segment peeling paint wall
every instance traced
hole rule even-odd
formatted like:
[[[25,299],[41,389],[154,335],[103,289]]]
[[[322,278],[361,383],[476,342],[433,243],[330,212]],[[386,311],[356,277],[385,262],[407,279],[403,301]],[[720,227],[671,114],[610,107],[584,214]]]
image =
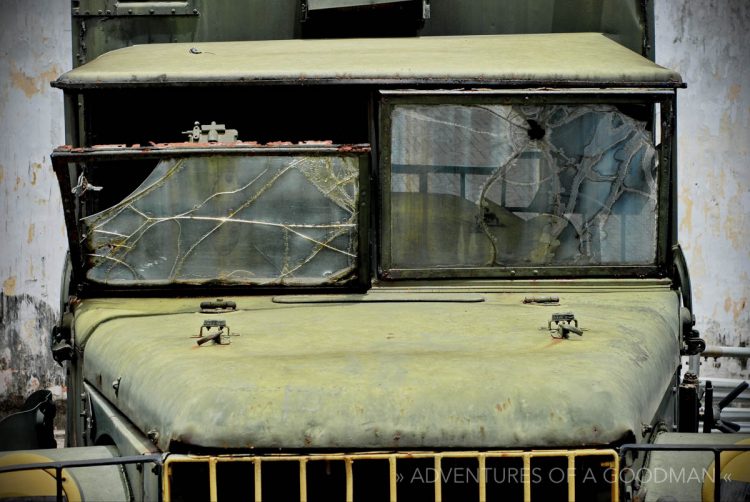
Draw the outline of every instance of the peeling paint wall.
[[[687,1],[655,0],[656,63],[678,70],[689,87],[679,92],[678,105],[679,211],[680,218],[679,235],[690,267],[698,329],[709,344],[735,346],[750,345],[750,3],[746,0],[691,0]],[[701,366],[701,374],[739,378],[750,377],[747,366],[734,359],[709,359]]]
[[[59,398],[64,394],[62,369],[52,360],[49,348],[49,334],[58,317],[61,268],[67,247],[59,191],[49,158],[51,147],[64,142],[64,121],[62,93],[49,87],[49,82],[71,67],[69,2],[56,0],[3,0],[0,18],[0,186],[0,346],[0,411],[15,406],[37,388],[51,388]]]
[[[680,234],[692,270],[698,327],[710,344],[740,345],[750,343],[750,131],[750,4],[745,0],[680,1],[655,0],[657,63],[678,69],[690,86],[679,96]],[[0,321],[0,404],[20,399],[38,387],[51,387],[62,394],[62,373],[48,353],[48,333],[58,314],[60,273],[66,247],[59,193],[49,161],[50,149],[64,142],[63,95],[47,83],[71,66],[69,2],[65,0],[3,0],[0,21],[0,243],[1,316]],[[736,361],[722,360],[719,369],[710,361],[703,366],[704,373],[733,377],[748,377],[748,370]]]

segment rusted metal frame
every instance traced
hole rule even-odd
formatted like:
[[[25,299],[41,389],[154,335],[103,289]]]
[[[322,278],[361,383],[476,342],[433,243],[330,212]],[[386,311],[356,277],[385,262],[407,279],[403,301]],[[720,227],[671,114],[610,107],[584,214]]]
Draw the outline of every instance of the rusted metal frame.
[[[232,86],[286,86],[313,85],[342,86],[361,85],[377,87],[403,87],[407,86],[446,87],[464,88],[469,87],[477,87],[507,89],[558,88],[589,88],[597,90],[609,87],[636,89],[652,88],[667,89],[682,88],[686,85],[682,83],[641,81],[631,82],[611,82],[576,80],[544,80],[476,78],[472,79],[446,78],[400,78],[394,77],[372,78],[300,78],[249,78],[241,77],[231,80],[213,79],[209,78],[177,81],[166,81],[161,77],[155,77],[151,80],[134,82],[101,82],[72,83],[58,79],[51,84],[55,88],[84,90],[91,89],[123,89],[158,87],[163,88],[169,87]]]
[[[367,248],[369,255],[368,261],[369,273],[367,280],[367,288],[371,287],[372,279],[377,276],[379,257],[379,248],[377,244],[380,240],[380,227],[378,218],[381,213],[380,204],[379,166],[380,146],[380,110],[377,92],[371,92],[368,98],[368,127],[371,149],[369,157],[368,174],[366,178],[367,184],[368,221],[369,227]]]
[[[661,277],[667,274],[667,233],[663,226],[668,216],[669,189],[671,150],[663,148],[659,158],[658,183],[657,234],[656,259],[654,264],[621,266],[605,265],[578,267],[571,266],[503,267],[427,268],[400,269],[391,267],[390,190],[391,160],[391,117],[394,106],[405,104],[499,104],[504,105],[569,104],[573,105],[600,104],[634,104],[634,94],[609,94],[607,90],[598,89],[589,91],[579,89],[578,94],[560,94],[543,89],[527,89],[522,92],[489,92],[477,95],[469,91],[452,91],[447,95],[442,91],[424,93],[419,90],[380,91],[380,137],[384,147],[380,149],[379,169],[380,187],[380,226],[378,277],[382,279],[416,279],[493,277],[498,278],[581,277]],[[666,93],[652,87],[638,89],[639,104],[672,103],[675,93],[674,89]],[[662,109],[662,145],[666,136],[672,140]],[[666,115],[673,118],[673,112]]]
[[[157,469],[163,465],[163,454],[144,454],[144,455],[94,459],[84,460],[72,460],[41,462],[30,464],[24,464],[5,466],[0,467],[0,474],[23,471],[54,469],[55,473],[56,489],[56,498],[57,502],[62,502],[65,500],[63,496],[63,478],[62,473],[63,469],[106,466],[115,465],[138,464],[153,463]]]
[[[371,205],[370,166],[371,151],[368,150],[368,155],[358,155],[359,161],[359,197],[357,238],[358,242],[357,257],[358,262],[356,283],[359,285],[359,289],[363,291],[369,288],[372,274],[371,249]]]
[[[64,114],[66,127],[65,130],[65,143],[71,145],[80,146],[79,138],[79,125],[78,94],[71,92],[64,92]]]
[[[259,155],[282,156],[294,154],[303,154],[313,156],[326,156],[333,153],[343,155],[359,155],[371,151],[368,144],[342,145],[298,145],[268,146],[244,144],[219,144],[215,146],[193,146],[189,143],[170,143],[160,145],[131,147],[118,145],[78,148],[63,146],[54,150],[51,156],[54,162],[57,158],[65,162],[82,162],[94,160],[112,161],[117,160],[127,160],[160,159],[178,156],[185,157],[227,155]]]
[[[677,152],[677,122],[676,117],[677,107],[676,92],[673,92],[672,98],[668,100],[663,101],[661,105],[662,150],[666,150],[669,152],[668,161],[670,162],[669,181],[669,191],[668,198],[671,209],[669,213],[668,225],[669,245],[670,249],[679,243],[678,230],[679,215],[678,214],[679,199],[678,186],[678,180],[679,172],[677,163],[678,159]],[[670,261],[674,260],[674,256],[670,256]],[[664,137],[666,131],[668,136]]]
[[[660,451],[704,451],[713,453],[714,457],[714,486],[713,499],[717,501],[721,500],[721,477],[720,479],[721,465],[720,456],[723,451],[736,451],[743,452],[750,451],[750,445],[746,444],[703,444],[699,445],[693,444],[650,444],[625,444],[620,447],[620,457],[624,458],[627,453],[634,451],[643,451],[647,452]]]
[[[676,90],[669,96],[665,96],[657,101],[661,108],[660,113],[661,122],[660,127],[659,173],[657,236],[658,241],[657,250],[657,263],[663,264],[665,273],[669,275],[673,261],[672,249],[678,242],[677,234],[678,222],[678,215],[677,211],[678,203],[676,151]]]
[[[94,161],[117,161],[172,158],[226,155],[261,155],[282,156],[303,154],[309,156],[351,156],[359,158],[360,198],[358,225],[358,267],[355,281],[337,286],[320,286],[269,287],[241,284],[211,284],[213,292],[265,292],[314,289],[318,291],[339,292],[343,289],[361,291],[369,286],[371,271],[369,256],[370,201],[369,178],[369,162],[370,146],[366,144],[342,145],[285,145],[281,146],[227,145],[191,147],[186,144],[167,144],[147,147],[128,147],[122,146],[86,148],[61,147],[55,150],[51,156],[54,171],[59,181],[69,242],[79,244],[70,248],[72,266],[71,281],[77,288],[77,294],[81,297],[103,294],[139,295],[193,291],[197,294],[205,294],[205,284],[140,285],[137,292],[131,287],[111,287],[90,283],[78,272],[85,268],[80,244],[81,238],[78,226],[79,203],[72,193],[72,182],[82,171],[75,164]]]
[[[77,199],[73,197],[72,190],[71,180],[77,177],[77,169],[66,160],[56,157],[54,153],[51,157],[53,169],[58,181],[60,188],[65,224],[69,242],[79,244],[80,242],[80,237],[76,215],[79,211],[79,204]],[[82,258],[79,245],[71,245],[69,250],[72,265],[71,274],[71,284],[78,284],[80,279],[78,276],[82,263]]]

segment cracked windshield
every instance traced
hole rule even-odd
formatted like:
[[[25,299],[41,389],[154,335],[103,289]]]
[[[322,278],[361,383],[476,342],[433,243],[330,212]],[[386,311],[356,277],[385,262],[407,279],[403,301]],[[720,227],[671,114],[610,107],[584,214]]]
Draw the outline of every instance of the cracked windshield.
[[[612,105],[566,106],[454,105],[397,105],[392,112],[390,203],[391,264],[393,268],[588,265],[645,265],[655,263],[657,219],[657,155],[646,120],[637,120]]]
[[[351,278],[357,264],[357,218],[359,158],[344,156],[234,156],[172,158],[160,161],[141,184],[119,203],[81,220],[88,265],[87,279],[110,285],[218,282],[266,285],[334,284]],[[100,191],[93,180],[87,188],[95,191],[94,199],[116,187],[102,183]]]

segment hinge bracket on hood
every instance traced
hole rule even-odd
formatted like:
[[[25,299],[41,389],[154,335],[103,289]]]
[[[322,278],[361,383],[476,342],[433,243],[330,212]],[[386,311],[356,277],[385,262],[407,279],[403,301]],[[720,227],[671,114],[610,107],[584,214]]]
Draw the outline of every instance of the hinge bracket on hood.
[[[205,320],[199,331],[197,343],[200,346],[212,340],[214,344],[223,345],[227,345],[231,343],[230,335],[231,336],[229,327],[224,320],[215,320]],[[216,331],[212,331],[215,327]]]

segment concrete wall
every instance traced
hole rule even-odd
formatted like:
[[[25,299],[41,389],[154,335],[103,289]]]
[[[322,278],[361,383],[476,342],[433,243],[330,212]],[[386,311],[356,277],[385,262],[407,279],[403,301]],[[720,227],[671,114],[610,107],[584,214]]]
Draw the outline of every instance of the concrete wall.
[[[49,158],[52,146],[64,143],[63,93],[50,87],[49,82],[71,67],[70,27],[68,2],[57,0],[1,0],[0,5],[0,174],[0,283],[2,287],[0,302],[0,410],[13,405],[37,388],[51,388],[59,396],[64,392],[62,370],[51,358],[48,341],[51,327],[56,321],[59,308],[60,273],[67,246],[59,192]]]
[[[679,98],[680,233],[692,271],[698,326],[709,343],[731,345],[748,344],[750,323],[750,229],[750,113],[750,4],[745,0],[656,0],[656,61],[679,70],[689,85]],[[62,373],[48,355],[48,333],[58,314],[59,278],[66,247],[59,192],[49,162],[50,149],[64,142],[62,92],[50,88],[47,83],[71,67],[69,3],[65,0],[4,0],[0,1],[0,261],[2,296],[0,327],[0,404],[22,397],[38,387],[52,387],[61,395]],[[735,361],[723,361],[718,369],[711,360],[702,371],[734,377],[748,377],[748,370]]]
[[[691,0],[687,1],[655,0],[656,62],[680,71],[689,88],[679,92],[678,111],[679,198],[679,234],[690,267],[698,329],[709,344],[728,345],[750,345],[750,3],[746,0]],[[747,366],[731,359],[709,360],[702,365],[700,374],[742,378],[750,377]]]

